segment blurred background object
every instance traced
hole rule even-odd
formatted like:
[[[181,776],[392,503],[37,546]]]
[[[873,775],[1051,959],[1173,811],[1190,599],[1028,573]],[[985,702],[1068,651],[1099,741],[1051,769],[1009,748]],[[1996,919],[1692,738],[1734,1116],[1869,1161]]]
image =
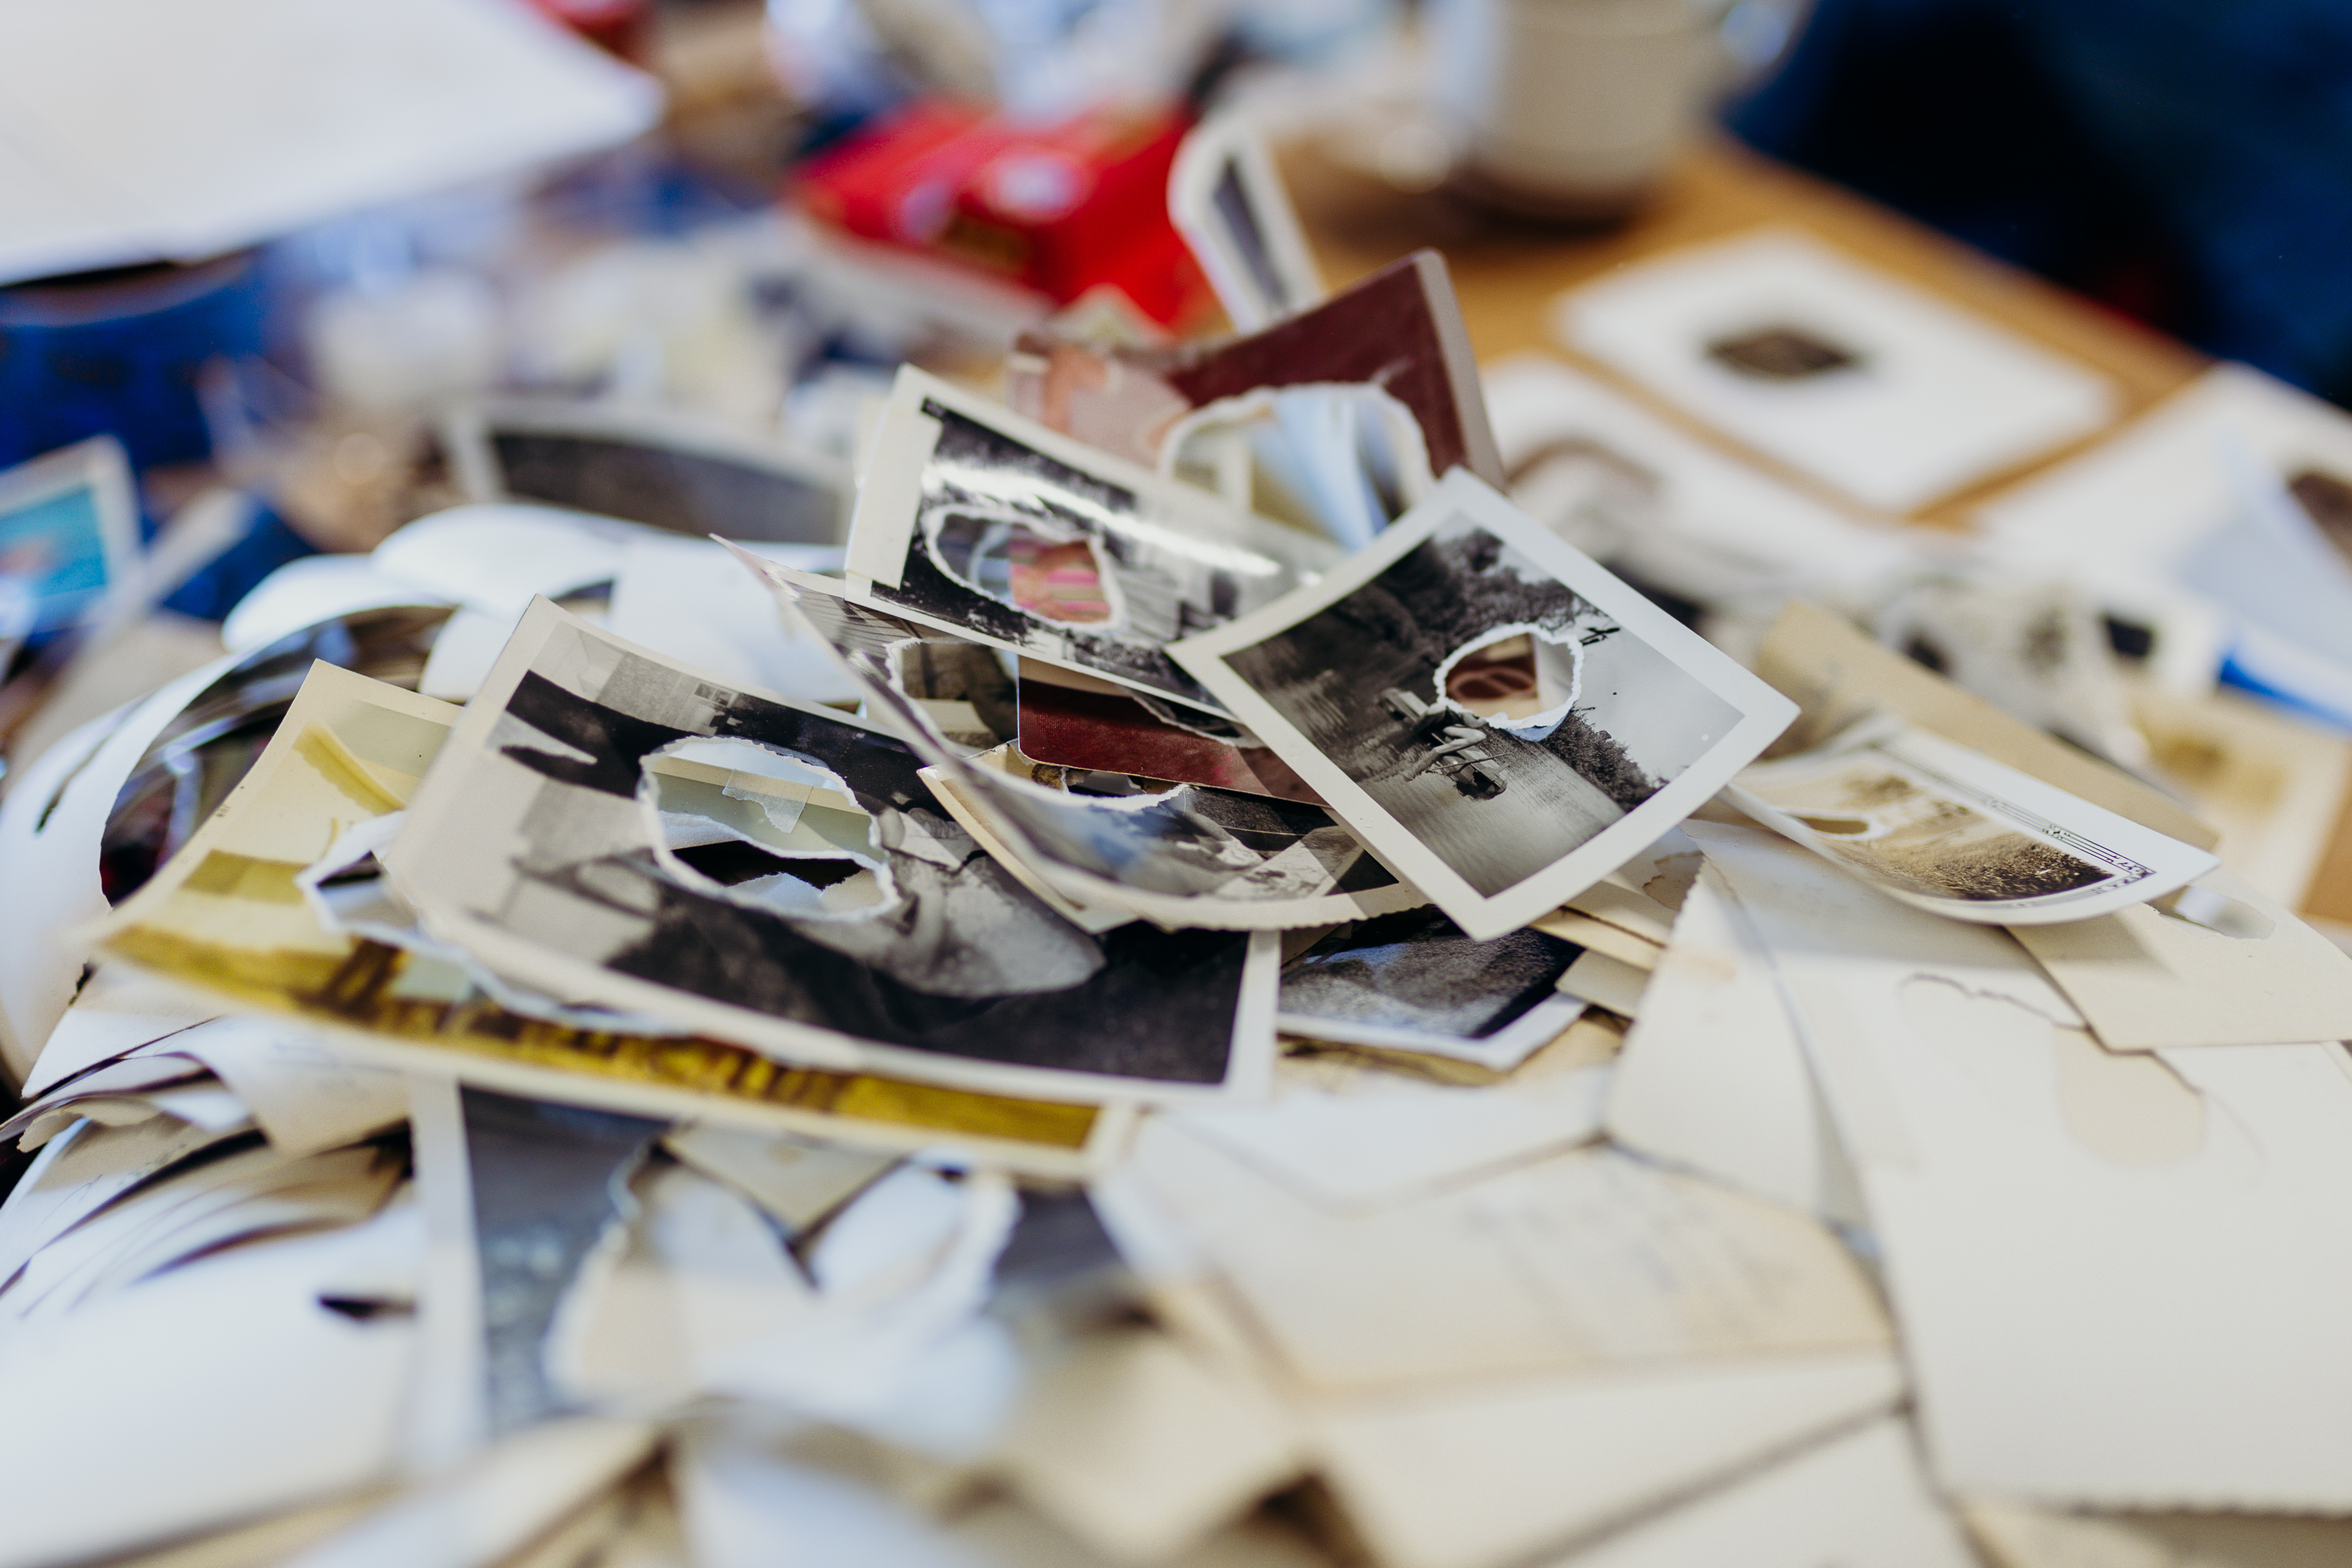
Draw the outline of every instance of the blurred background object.
[[[2328,0],[2277,0],[2231,7],[2113,0],[2023,7],[1984,0],[1824,0],[1780,72],[1729,113],[1730,128],[1755,147],[1830,178],[2221,356],[2242,360],[2340,403],[2352,395],[2352,301],[2339,286],[2352,251],[2352,13]]]

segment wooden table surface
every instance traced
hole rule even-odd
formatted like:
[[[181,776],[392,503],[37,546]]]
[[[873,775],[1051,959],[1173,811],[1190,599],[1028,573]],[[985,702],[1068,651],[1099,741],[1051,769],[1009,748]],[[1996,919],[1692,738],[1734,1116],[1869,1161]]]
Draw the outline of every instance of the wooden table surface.
[[[1480,213],[1442,192],[1409,194],[1345,167],[1309,143],[1285,149],[1281,163],[1326,279],[1339,287],[1422,247],[1436,247],[1447,258],[1474,349],[1482,362],[1536,350],[1564,359],[1678,426],[1850,513],[1860,509],[1819,483],[1696,422],[1609,368],[1578,355],[1551,334],[1551,302],[1567,288],[1659,251],[1770,225],[1801,228],[2108,374],[2120,391],[2122,417],[2128,419],[2187,384],[2210,363],[2188,346],[1853,195],[1757,154],[1722,137],[1711,137],[1690,149],[1669,172],[1644,208],[1619,226],[1588,229],[1547,228]],[[2352,796],[2347,798],[2303,904],[2305,912],[2352,925]],[[1946,497],[1911,520],[1957,529],[1989,497],[2104,438],[2105,432]]]

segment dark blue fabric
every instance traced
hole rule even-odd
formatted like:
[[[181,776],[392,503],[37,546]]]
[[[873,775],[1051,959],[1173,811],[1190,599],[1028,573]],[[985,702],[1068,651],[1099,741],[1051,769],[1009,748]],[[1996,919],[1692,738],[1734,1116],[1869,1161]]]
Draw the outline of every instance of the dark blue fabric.
[[[1783,70],[1727,117],[1734,131],[1759,149],[1835,179],[1994,253],[2128,310],[2215,353],[2245,360],[2341,403],[2352,395],[2352,7],[2342,0],[2048,0],[2027,5],[1983,0],[1824,0]]]
[[[205,564],[163,601],[163,608],[205,620],[222,620],[251,588],[276,568],[319,551],[292,530],[275,511],[262,508],[243,539]]]

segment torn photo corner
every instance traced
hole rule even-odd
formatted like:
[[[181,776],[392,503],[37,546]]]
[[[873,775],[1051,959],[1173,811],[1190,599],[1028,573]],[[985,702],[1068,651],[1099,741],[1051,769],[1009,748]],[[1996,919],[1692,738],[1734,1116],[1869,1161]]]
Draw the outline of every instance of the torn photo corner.
[[[890,613],[1214,712],[1218,702],[1167,658],[1166,644],[1272,602],[1334,563],[1339,552],[1327,540],[1237,510],[1209,493],[1089,447],[913,368],[902,366],[864,470],[845,560],[857,594]]]
[[[941,809],[918,773],[924,760],[897,737],[832,710],[745,692],[638,648],[540,600],[452,733],[385,858],[398,888],[432,933],[509,977],[570,1001],[666,1017],[681,1028],[798,1066],[890,1075],[986,1093],[1104,1103],[1264,1093],[1271,1069],[1276,942],[1219,931],[1166,931],[1138,924],[1097,934],[1074,927],[1026,890]],[[731,764],[732,784],[677,763],[704,756],[715,745],[760,762]]]
[[[970,758],[960,753],[895,679],[905,646],[936,639],[940,634],[850,597],[832,584],[739,550],[737,557],[776,592],[780,606],[813,625],[867,692],[867,710],[921,759],[930,794],[1013,875],[1059,897],[1062,915],[1090,926],[1100,911],[1118,910],[1170,929],[1280,930],[1337,923],[1417,905],[1426,901],[1324,807],[1188,783],[1150,789],[1129,775],[1036,764],[1008,745]]]
[[[1368,549],[1284,600],[1171,647],[1171,656],[1296,771],[1387,866],[1422,889],[1473,939],[1490,940],[1549,913],[1633,858],[1712,796],[1796,717],[1795,705],[1462,469]]]
[[[2012,926],[2053,924],[2108,915],[2179,889],[2220,864],[2211,852],[2179,842],[1889,715],[1859,722],[1813,751],[1755,765],[1742,773],[1725,792],[1741,811],[1908,906],[1964,921]]]

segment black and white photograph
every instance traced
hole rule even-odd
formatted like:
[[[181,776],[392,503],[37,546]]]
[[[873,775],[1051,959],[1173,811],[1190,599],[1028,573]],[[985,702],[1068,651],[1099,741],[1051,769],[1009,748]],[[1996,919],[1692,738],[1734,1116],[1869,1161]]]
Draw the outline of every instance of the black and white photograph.
[[[1285,930],[1344,921],[1422,903],[1424,896],[1400,879],[1354,834],[1321,807],[1251,793],[1034,763],[1008,745],[966,759],[902,684],[903,648],[935,642],[939,634],[829,591],[825,583],[739,551],[738,558],[766,579],[790,611],[808,621],[868,690],[868,710],[932,765],[932,786],[991,853],[1029,869],[1062,896],[1090,909],[1116,909],[1160,922],[1223,929]]]
[[[542,601],[535,603],[424,786],[385,861],[429,930],[496,970],[564,999],[668,1016],[700,1032],[797,1062],[889,1072],[993,1092],[1113,1102],[1262,1091],[1271,1055],[1274,949],[1229,932],[1129,926],[1097,935],[1072,926],[1018,884],[935,803],[906,743],[836,713],[745,693],[632,647]],[[773,776],[762,789],[713,790],[667,759],[711,763],[717,746],[740,768]]]
[[[1547,912],[1606,875],[1715,793],[1794,719],[1795,705],[1461,470],[1368,551],[1286,602],[1172,649],[1172,654],[1302,776],[1391,868],[1422,889],[1472,937],[1489,940]]]
[[[672,413],[571,401],[517,398],[465,405],[444,414],[437,433],[454,479],[467,500],[531,501],[626,521],[701,540],[710,535],[760,542],[836,544],[845,536],[854,484],[845,463],[744,436],[730,428]]]
[[[1426,907],[1347,924],[1321,938],[1285,967],[1276,1024],[1283,1032],[1322,1041],[1419,1052],[1466,1060],[1496,1071],[1507,1071],[1560,1034],[1585,1012],[1585,1000],[1559,990],[1562,978],[1584,950],[1577,944],[1528,927],[1488,942],[1473,941],[1441,910]]]
[[[1956,920],[2009,926],[2070,922],[2107,914],[2171,893],[2214,868],[2217,857],[1995,763],[1975,752],[1885,716],[1858,723],[1811,751],[1753,766],[1726,792],[1739,809],[1904,903]]]
[[[848,574],[878,605],[939,627],[1213,711],[1217,701],[1166,658],[1165,645],[1270,604],[1336,560],[1336,547],[1312,534],[1237,510],[1205,492],[1113,458],[907,366],[900,371],[861,485],[847,554]]]

